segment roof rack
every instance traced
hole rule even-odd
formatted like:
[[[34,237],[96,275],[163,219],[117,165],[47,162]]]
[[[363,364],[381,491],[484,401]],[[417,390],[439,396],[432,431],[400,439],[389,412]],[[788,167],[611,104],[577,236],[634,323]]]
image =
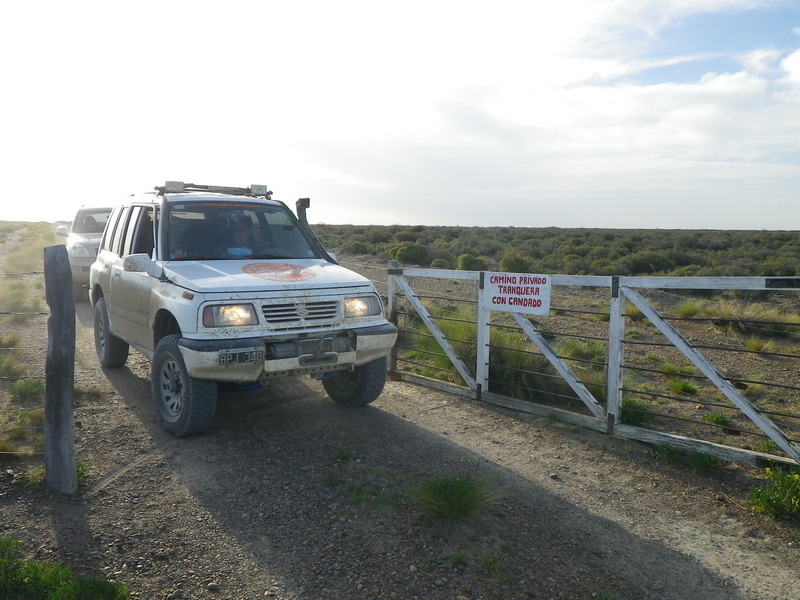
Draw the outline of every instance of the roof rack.
[[[268,185],[254,184],[246,188],[240,187],[217,186],[186,183],[179,181],[166,181],[164,186],[157,186],[154,188],[159,194],[172,193],[179,193],[195,191],[233,195],[258,196],[267,198],[271,198],[272,192],[268,190]]]

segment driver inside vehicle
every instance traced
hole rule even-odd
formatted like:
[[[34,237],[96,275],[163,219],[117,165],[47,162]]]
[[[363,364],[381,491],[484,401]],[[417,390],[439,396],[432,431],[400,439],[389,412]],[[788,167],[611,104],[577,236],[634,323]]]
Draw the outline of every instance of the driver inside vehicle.
[[[254,244],[252,219],[240,211],[234,211],[227,220],[227,228],[231,237],[231,245],[235,248],[252,250]]]

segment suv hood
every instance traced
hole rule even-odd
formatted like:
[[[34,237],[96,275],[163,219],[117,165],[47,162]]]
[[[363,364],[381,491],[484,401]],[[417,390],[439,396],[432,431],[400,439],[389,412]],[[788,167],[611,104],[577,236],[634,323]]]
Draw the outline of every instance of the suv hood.
[[[163,263],[164,275],[176,285],[196,293],[246,293],[260,291],[308,290],[333,288],[337,291],[348,288],[373,287],[368,279],[345,268],[320,259],[287,259],[265,260],[249,259],[243,260],[198,261],[172,261]]]
[[[67,238],[66,242],[67,246],[74,246],[80,244],[84,244],[94,249],[96,254],[103,233],[70,233]]]

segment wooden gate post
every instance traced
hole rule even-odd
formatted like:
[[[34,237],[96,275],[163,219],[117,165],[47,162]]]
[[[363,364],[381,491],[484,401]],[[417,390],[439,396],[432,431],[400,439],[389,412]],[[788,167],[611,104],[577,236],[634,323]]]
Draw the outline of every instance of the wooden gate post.
[[[44,425],[45,447],[44,459],[47,485],[51,489],[59,493],[73,494],[77,493],[77,472],[73,432],[73,407],[75,343],[76,336],[75,309],[72,287],[72,279],[66,247],[59,245],[44,248],[44,270],[46,301],[51,310],[48,320],[48,342],[46,364],[45,412]]]
[[[482,392],[489,392],[490,335],[491,307],[486,305],[484,296],[485,272],[481,271],[476,286],[475,294],[478,300],[476,311],[476,363],[475,367],[476,391],[476,399],[481,400]]]
[[[606,434],[616,435],[616,426],[620,423],[622,400],[624,351],[625,325],[624,307],[626,302],[619,290],[619,276],[613,276],[611,286],[610,312],[609,319],[609,333],[607,351],[607,425]]]

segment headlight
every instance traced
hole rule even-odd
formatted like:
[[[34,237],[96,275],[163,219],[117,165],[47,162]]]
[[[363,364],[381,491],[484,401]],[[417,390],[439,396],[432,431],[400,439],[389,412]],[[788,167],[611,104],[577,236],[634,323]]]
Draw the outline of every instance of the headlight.
[[[382,315],[382,306],[380,301],[377,296],[366,296],[364,297],[356,297],[346,298],[344,302],[345,310],[345,317],[350,318]]]
[[[205,327],[223,327],[238,326],[257,325],[258,321],[253,304],[243,304],[241,305],[219,305],[205,306],[203,310],[203,316],[202,320]]]
[[[74,244],[70,249],[70,255],[75,258],[95,257],[95,254],[91,248],[83,244]]]

